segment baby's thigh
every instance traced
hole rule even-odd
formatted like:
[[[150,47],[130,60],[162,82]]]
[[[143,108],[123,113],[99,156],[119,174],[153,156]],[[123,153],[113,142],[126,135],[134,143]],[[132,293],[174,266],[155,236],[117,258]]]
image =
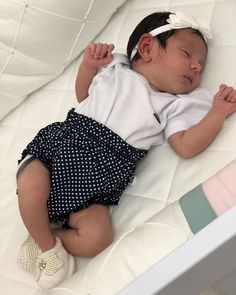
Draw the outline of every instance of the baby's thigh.
[[[98,204],[94,204],[89,207],[76,213],[72,213],[69,218],[69,224],[72,228],[77,229],[80,236],[84,238],[89,238],[91,242],[94,241],[94,243],[99,242],[104,242],[108,244],[112,242],[113,238],[112,224],[109,212],[108,207],[103,205]]]
[[[23,194],[27,194],[31,192],[31,195],[43,195],[47,200],[50,190],[50,173],[49,171],[43,163],[42,161],[33,157],[31,157],[24,161],[23,163],[19,168],[17,172],[17,190],[20,196],[22,192]]]

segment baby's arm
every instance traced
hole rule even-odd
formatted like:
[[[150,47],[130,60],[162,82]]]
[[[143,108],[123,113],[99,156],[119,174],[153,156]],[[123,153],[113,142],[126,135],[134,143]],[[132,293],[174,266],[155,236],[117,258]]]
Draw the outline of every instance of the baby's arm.
[[[170,145],[175,151],[179,155],[184,158],[188,158],[192,157],[196,155],[205,149],[214,139],[222,128],[225,118],[230,114],[236,111],[236,91],[231,87],[225,85],[221,85],[219,90],[214,97],[213,104],[211,109],[203,119],[198,123],[187,130],[181,131],[171,135],[168,139]]]
[[[90,85],[100,66],[103,66],[111,62],[113,58],[112,53],[114,46],[113,44],[92,43],[85,49],[82,61],[80,65],[76,80],[76,85],[75,87],[77,100],[80,102],[87,98],[88,94],[88,90]]]

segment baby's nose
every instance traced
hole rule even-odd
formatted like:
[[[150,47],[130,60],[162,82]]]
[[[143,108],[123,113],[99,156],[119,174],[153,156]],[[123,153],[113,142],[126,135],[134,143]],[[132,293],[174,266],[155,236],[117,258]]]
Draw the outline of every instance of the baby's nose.
[[[200,73],[202,68],[202,65],[197,61],[192,61],[191,64],[191,69],[192,69],[196,72]]]

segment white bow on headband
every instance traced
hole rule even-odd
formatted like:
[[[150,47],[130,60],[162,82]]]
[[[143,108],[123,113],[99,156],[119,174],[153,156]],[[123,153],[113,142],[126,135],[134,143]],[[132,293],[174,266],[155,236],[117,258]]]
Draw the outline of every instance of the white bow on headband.
[[[179,12],[174,13],[176,14],[171,14],[169,15],[169,19],[167,19],[168,24],[164,25],[153,30],[149,32],[153,37],[165,32],[175,29],[191,28],[199,31],[202,35],[205,40],[210,39],[212,38],[210,26],[204,21],[202,20],[197,20],[193,17],[191,16],[187,16]],[[136,45],[133,50],[131,54],[131,60],[132,60],[136,53],[138,49],[138,46]]]

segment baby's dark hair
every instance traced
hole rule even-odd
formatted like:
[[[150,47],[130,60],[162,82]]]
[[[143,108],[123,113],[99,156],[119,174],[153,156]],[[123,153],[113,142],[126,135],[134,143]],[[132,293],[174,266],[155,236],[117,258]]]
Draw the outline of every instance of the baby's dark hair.
[[[128,41],[127,50],[127,55],[130,61],[131,59],[131,54],[134,48],[138,43],[140,38],[143,34],[148,33],[153,30],[157,28],[165,25],[168,24],[167,19],[169,19],[169,15],[174,13],[170,12],[156,12],[149,15],[143,19],[141,21],[136,27],[130,36]],[[157,40],[158,40],[161,47],[165,49],[166,47],[167,41],[170,36],[174,35],[177,30],[173,29],[174,30],[167,31],[155,36]],[[207,45],[201,33],[197,30],[192,30],[201,37],[206,45],[207,47]],[[133,58],[132,61],[137,60],[140,56],[138,52],[137,52]]]

